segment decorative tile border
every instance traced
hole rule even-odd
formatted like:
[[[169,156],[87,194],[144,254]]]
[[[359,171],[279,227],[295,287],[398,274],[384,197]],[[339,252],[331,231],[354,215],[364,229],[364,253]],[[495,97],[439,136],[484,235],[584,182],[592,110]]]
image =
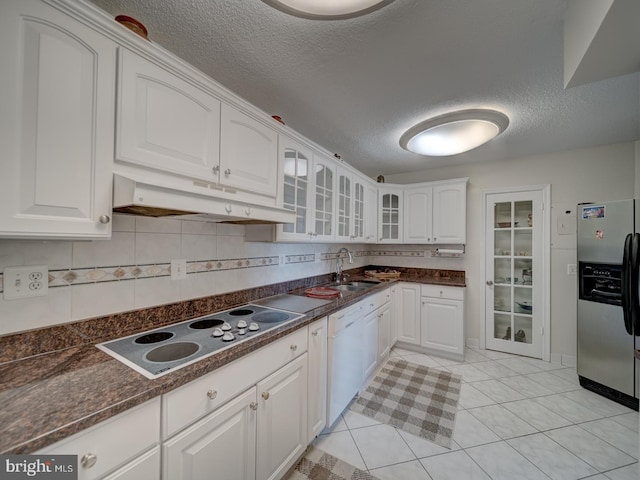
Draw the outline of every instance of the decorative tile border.
[[[324,253],[320,254],[320,260],[330,261],[338,259],[338,254],[329,252],[330,253]],[[369,256],[370,252],[366,251],[352,251],[351,253],[354,258],[364,257]],[[339,258],[346,259],[347,257],[346,253],[341,253]]]
[[[368,254],[370,256],[391,256],[412,257],[425,257],[425,251],[385,251],[377,250],[375,251],[369,251]]]
[[[290,255],[286,255],[284,258],[284,264],[309,263],[314,263],[316,258],[315,252],[314,254]]]

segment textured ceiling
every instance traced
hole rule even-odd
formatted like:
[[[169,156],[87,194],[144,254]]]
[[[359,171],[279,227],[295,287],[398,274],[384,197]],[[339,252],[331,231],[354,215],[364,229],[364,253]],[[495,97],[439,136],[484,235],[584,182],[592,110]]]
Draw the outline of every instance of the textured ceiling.
[[[368,15],[345,20],[321,21],[292,17],[258,0],[91,0],[112,15],[125,14],[139,19],[149,30],[149,39],[178,55],[269,114],[280,115],[290,127],[329,150],[340,153],[344,160],[370,176],[414,171],[447,165],[505,159],[638,140],[640,130],[640,74],[636,73],[567,89],[563,89],[563,21],[567,0],[398,0]],[[467,153],[450,157],[424,157],[404,151],[397,142],[404,131],[419,121],[454,110],[485,107],[501,110],[511,118],[508,130],[488,144]]]

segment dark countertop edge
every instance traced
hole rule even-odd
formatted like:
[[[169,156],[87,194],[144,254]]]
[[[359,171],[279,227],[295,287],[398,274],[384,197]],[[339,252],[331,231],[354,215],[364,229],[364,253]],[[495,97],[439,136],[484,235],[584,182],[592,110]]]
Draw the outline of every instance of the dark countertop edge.
[[[64,425],[55,428],[47,432],[37,434],[15,444],[2,447],[2,454],[28,454],[53,444],[156,397],[169,392],[224,366],[326,316],[356,303],[367,296],[383,290],[397,282],[405,282],[460,287],[466,287],[466,284],[456,281],[432,278],[427,279],[401,278],[383,281],[379,284],[364,291],[357,291],[342,296],[325,305],[310,311],[304,316],[293,322],[273,329],[260,336],[250,340],[226,351],[226,355],[208,357],[157,379],[146,379],[132,369],[131,373],[136,375],[138,383],[144,384],[147,388],[135,395],[121,399],[113,404],[76,420],[72,419]],[[28,358],[45,362],[54,361],[53,357],[60,352],[55,351]],[[292,294],[304,295],[304,287],[288,293]],[[96,348],[93,343],[80,348]],[[15,366],[22,361],[17,360],[9,363]],[[110,356],[104,353],[108,360],[113,360]],[[350,281],[358,280],[355,275]],[[370,277],[361,277],[361,279],[370,279]]]

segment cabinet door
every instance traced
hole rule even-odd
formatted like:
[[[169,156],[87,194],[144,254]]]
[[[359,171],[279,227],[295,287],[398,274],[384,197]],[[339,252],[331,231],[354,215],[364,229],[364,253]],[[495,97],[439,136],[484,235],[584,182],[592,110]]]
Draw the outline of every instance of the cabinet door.
[[[391,313],[390,318],[390,347],[392,348],[398,340],[398,326],[399,320],[401,313],[401,309],[399,309],[399,294],[398,285],[393,285],[390,289],[391,296],[390,305],[390,309]]]
[[[456,244],[466,244],[466,181],[464,182],[433,186],[433,243]]]
[[[255,480],[256,444],[256,430],[257,412],[252,408],[256,408],[256,391],[255,386],[166,442],[163,447],[163,480],[208,480],[212,478],[247,480]]]
[[[307,389],[308,353],[306,353],[257,384],[258,402],[257,451],[256,476],[257,480],[270,480],[282,477],[285,472],[292,466],[308,445],[307,410]],[[218,478],[238,478],[223,475]]]
[[[378,197],[377,188],[369,184],[365,184],[365,203],[364,207],[365,211],[365,216],[364,229],[365,227],[364,240],[367,243],[377,243],[378,211]]]
[[[362,383],[364,383],[375,370],[377,365],[378,355],[378,312],[377,310],[365,316],[363,327],[363,367],[364,367]]]
[[[327,318],[315,322],[309,326],[309,340],[308,353],[309,357],[308,366],[308,433],[307,442],[309,443],[325,428],[326,420],[327,380]]]
[[[152,449],[111,474],[101,480],[160,480],[160,447],[157,446]]]
[[[366,217],[365,208],[365,185],[363,180],[355,176],[353,178],[353,223],[351,241],[356,242],[365,242],[365,215]]]
[[[398,309],[397,311],[398,341],[414,344],[420,344],[420,285],[416,284],[402,283],[398,285]]]
[[[352,209],[353,187],[352,174],[338,167],[337,196],[337,201],[336,220],[337,224],[336,235],[336,240],[340,242],[347,242],[352,240],[352,230],[353,214]]]
[[[193,177],[212,182],[218,182],[220,119],[220,101],[158,65],[121,47],[119,53],[119,87],[116,159],[181,175]]]
[[[456,300],[424,297],[422,301],[421,320],[421,345],[427,348],[459,357],[464,355],[463,314],[463,302]]]
[[[282,207],[296,212],[296,223],[283,224],[278,226],[278,240],[282,241],[287,240],[295,241],[308,240],[312,224],[312,217],[310,208],[312,191],[311,187],[312,157],[312,151],[284,136],[280,135],[279,140],[279,170],[282,183]]]
[[[404,228],[404,233],[403,242],[410,244],[421,244],[432,243],[432,189],[428,186],[415,189],[409,189],[404,192],[404,210],[403,214]]]
[[[378,205],[379,209],[378,216],[378,236],[379,243],[402,243],[402,217],[403,199],[401,191],[390,191],[386,189],[379,189],[379,200]]]
[[[82,238],[109,238],[111,233],[112,183],[115,95],[115,43],[44,2],[17,0],[4,0],[0,17],[0,143],[2,150],[2,173],[0,177],[0,236],[15,237]]]
[[[315,240],[326,241],[330,241],[334,239],[334,206],[336,178],[336,165],[329,159],[325,158],[317,153],[314,157],[314,188],[315,192],[314,203],[314,226],[312,235]]]
[[[380,308],[378,312],[378,363],[382,362],[389,355],[391,346],[391,305],[390,303]]]
[[[276,198],[278,175],[277,171],[278,159],[278,133],[264,124],[228,105],[223,104],[221,110],[220,161],[220,183],[243,190]]]

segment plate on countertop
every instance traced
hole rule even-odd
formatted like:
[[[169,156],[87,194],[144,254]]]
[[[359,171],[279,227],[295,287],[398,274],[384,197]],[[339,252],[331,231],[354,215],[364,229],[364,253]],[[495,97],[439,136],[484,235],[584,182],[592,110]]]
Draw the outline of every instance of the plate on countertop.
[[[288,294],[282,294],[277,296],[269,297],[253,303],[274,308],[277,308],[298,313],[305,313],[314,309],[325,305],[332,302],[330,299],[322,298],[317,298]]]

